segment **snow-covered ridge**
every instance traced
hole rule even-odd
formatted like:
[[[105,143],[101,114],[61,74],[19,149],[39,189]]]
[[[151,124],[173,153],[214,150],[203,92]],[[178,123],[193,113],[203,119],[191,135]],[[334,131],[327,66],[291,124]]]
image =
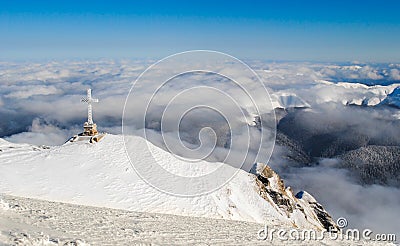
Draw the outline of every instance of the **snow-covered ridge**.
[[[334,82],[323,80],[315,80],[316,84],[309,88],[295,89],[289,89],[273,91],[271,94],[272,107],[277,108],[287,109],[292,108],[309,108],[314,103],[320,104],[321,103],[331,102],[340,103],[344,105],[372,106],[385,105],[400,107],[400,99],[399,92],[400,84],[380,85],[369,86],[361,83],[339,82]]]
[[[388,105],[400,108],[400,87],[397,87],[382,101],[382,104]]]
[[[348,66],[342,65],[343,66],[337,65],[330,65],[326,67],[330,68],[339,69],[345,70],[349,70],[356,71],[361,69],[364,67],[357,65],[346,65]]]
[[[18,144],[14,144],[7,141],[1,138],[0,139],[0,147],[3,147],[14,146]]]
[[[400,101],[399,92],[400,84],[378,85],[369,86],[361,83],[339,82],[333,82],[325,80],[315,80],[316,84],[308,88],[298,89],[300,90],[287,89],[283,91],[277,91],[272,93],[271,98],[276,109],[277,108],[284,108],[307,107],[315,103],[318,104],[330,102],[340,103],[344,105],[372,106],[387,105],[398,107],[400,106]]]
[[[238,220],[262,223],[274,223],[278,222],[283,225],[295,226],[299,228],[308,228],[323,229],[327,227],[319,220],[313,205],[308,200],[295,197],[291,191],[282,187],[283,183],[277,174],[267,177],[268,183],[260,181],[261,176],[239,170],[237,174],[230,182],[220,189],[210,194],[196,197],[179,197],[163,193],[155,189],[142,180],[132,169],[124,151],[122,136],[108,134],[100,143],[75,142],[47,149],[39,148],[35,151],[28,144],[16,150],[10,149],[0,155],[0,192],[19,196],[86,205],[123,209],[144,212],[165,213],[169,214]],[[144,154],[148,143],[142,137],[128,136],[137,150],[132,162],[144,162],[150,165],[155,161]],[[158,155],[163,157],[170,168],[181,174],[187,173],[187,166],[181,163],[172,161],[174,157],[168,152],[153,146]],[[215,169],[215,163],[202,162],[198,169],[202,173]],[[289,201],[288,206],[283,206],[277,196]]]

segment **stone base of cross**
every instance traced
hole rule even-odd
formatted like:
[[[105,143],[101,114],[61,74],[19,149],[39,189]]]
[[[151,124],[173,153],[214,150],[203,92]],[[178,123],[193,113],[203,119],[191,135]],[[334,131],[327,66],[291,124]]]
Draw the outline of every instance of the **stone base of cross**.
[[[88,122],[85,122],[84,126],[84,130],[82,134],[82,135],[87,136],[94,136],[98,134],[97,127],[98,126],[94,123],[92,124],[88,124]]]

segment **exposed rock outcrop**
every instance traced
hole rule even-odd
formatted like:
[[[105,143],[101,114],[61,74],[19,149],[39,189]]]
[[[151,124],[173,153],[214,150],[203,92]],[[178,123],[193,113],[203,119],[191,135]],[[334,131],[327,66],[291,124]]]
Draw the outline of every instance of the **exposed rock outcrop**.
[[[262,163],[256,163],[253,167],[250,172],[258,176],[256,181],[259,189],[260,196],[271,203],[280,213],[288,218],[293,223],[295,227],[312,227],[329,231],[337,231],[338,227],[329,214],[323,207],[323,206],[316,201],[314,197],[305,191],[301,191],[295,195],[290,187],[285,187],[284,181],[280,177],[280,176],[267,165]]]

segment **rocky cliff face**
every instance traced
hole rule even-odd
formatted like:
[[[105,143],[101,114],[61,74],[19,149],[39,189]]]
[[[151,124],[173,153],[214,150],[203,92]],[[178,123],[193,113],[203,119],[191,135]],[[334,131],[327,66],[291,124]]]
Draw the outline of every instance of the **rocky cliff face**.
[[[338,228],[332,218],[322,205],[318,203],[314,197],[305,191],[300,191],[295,195],[290,187],[285,187],[284,181],[280,178],[278,174],[267,165],[262,163],[256,163],[253,167],[250,172],[256,175],[257,179],[256,182],[259,190],[259,194],[275,208],[280,214],[288,219],[293,223],[294,227],[303,228],[312,227],[329,231],[336,231]]]

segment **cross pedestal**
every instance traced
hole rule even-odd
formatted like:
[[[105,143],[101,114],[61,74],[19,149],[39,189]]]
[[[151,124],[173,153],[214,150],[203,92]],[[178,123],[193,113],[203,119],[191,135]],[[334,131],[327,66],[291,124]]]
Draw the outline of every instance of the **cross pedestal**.
[[[85,122],[84,125],[84,133],[83,131],[82,135],[87,136],[93,136],[98,134],[97,127],[98,126],[94,123],[90,125],[90,124],[87,123],[89,122]]]

